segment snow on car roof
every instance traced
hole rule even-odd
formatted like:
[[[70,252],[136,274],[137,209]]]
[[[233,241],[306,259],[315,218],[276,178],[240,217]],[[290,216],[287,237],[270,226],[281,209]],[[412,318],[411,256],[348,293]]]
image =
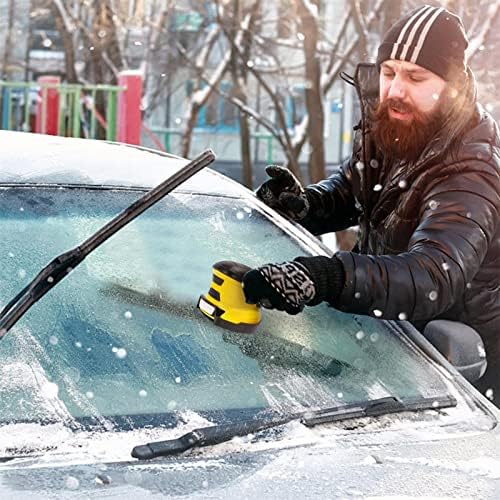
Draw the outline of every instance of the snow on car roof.
[[[9,183],[29,183],[74,184],[106,186],[151,187],[159,184],[188,162],[186,159],[138,147],[117,143],[85,139],[71,138],[30,133],[6,131],[0,131],[0,184]],[[181,190],[228,195],[242,195],[247,190],[241,185],[210,169],[204,169],[181,186]]]

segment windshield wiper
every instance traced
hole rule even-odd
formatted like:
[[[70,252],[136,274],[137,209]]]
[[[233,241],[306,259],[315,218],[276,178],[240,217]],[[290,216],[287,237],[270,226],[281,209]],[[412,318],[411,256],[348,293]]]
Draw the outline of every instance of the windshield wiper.
[[[301,418],[301,423],[309,427],[321,424],[363,417],[373,417],[407,411],[418,411],[428,409],[439,409],[456,406],[457,402],[455,398],[449,395],[429,398],[409,398],[402,401],[395,397],[390,396],[377,399],[366,402],[349,404],[315,411],[307,413]]]
[[[168,178],[125,209],[95,233],[78,246],[56,257],[38,273],[38,275],[7,304],[0,313],[0,340],[10,329],[30,308],[36,302],[65,277],[92,252],[110,237],[181,184],[214,161],[215,156],[212,150],[206,150]]]
[[[164,456],[175,455],[196,447],[204,447],[228,441],[238,436],[243,436],[261,431],[266,429],[283,425],[294,420],[299,420],[303,425],[311,427],[316,425],[364,417],[372,417],[408,411],[418,411],[428,409],[436,410],[456,406],[457,402],[454,397],[446,395],[432,398],[415,398],[402,401],[395,397],[386,397],[364,402],[348,404],[330,408],[278,417],[247,420],[238,423],[224,424],[195,429],[176,439],[154,442],[134,447],[131,453],[132,457],[143,460]]]
[[[297,418],[296,414],[274,418],[266,418],[247,420],[235,423],[218,425],[195,429],[187,433],[176,439],[154,442],[134,447],[131,453],[132,457],[140,459],[149,459],[161,456],[175,455],[195,447],[204,447],[221,443],[226,442],[238,436],[244,436],[270,428],[277,427]]]

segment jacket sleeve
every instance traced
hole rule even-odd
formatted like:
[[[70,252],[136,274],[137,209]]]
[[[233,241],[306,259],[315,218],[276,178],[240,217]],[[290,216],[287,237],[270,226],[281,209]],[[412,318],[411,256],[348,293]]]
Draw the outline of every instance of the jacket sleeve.
[[[343,262],[346,279],[344,287],[338,299],[331,303],[340,310],[371,315],[388,319],[428,320],[435,317],[457,304],[480,267],[499,223],[500,213],[500,183],[498,170],[475,160],[466,170],[443,178],[428,189],[424,195],[419,222],[410,239],[407,251],[401,254],[375,256],[341,252],[335,254]]]
[[[339,171],[319,183],[310,185],[305,188],[306,195],[310,203],[310,209],[307,217],[300,222],[301,225],[312,233],[318,235],[345,229],[358,224],[358,219],[359,213],[356,207],[354,195],[352,189],[352,159],[348,158],[341,166]]]

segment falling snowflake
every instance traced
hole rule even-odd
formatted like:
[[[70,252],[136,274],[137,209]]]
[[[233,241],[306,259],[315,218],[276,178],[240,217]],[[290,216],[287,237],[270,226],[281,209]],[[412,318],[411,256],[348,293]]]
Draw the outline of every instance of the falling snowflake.
[[[429,203],[429,207],[431,210],[435,210],[439,206],[439,202],[435,201],[436,200],[431,200]]]
[[[370,159],[370,166],[373,168],[378,168],[379,164],[379,163],[376,159],[372,159],[371,161]]]
[[[77,490],[80,484],[79,480],[75,477],[72,476],[68,476],[66,479],[65,484],[66,488],[72,490]]]
[[[126,349],[122,348],[120,348],[115,352],[115,356],[119,359],[123,359],[127,356],[127,352]]]
[[[407,320],[408,317],[406,313],[404,312],[400,312],[398,315],[398,319],[402,321]]]
[[[383,313],[381,313],[383,312],[377,309],[374,309],[373,312],[374,316],[379,317],[381,317]]]
[[[450,268],[449,264],[445,262],[446,263],[442,263],[442,268],[444,271],[448,271]]]
[[[406,189],[408,185],[407,181],[405,180],[400,180],[398,184],[399,188],[404,189]]]
[[[373,187],[373,191],[377,192],[382,190],[382,186],[381,184],[377,184]]]
[[[483,344],[479,343],[478,342],[477,347],[479,357],[484,358],[486,357],[486,352]]]
[[[357,300],[358,299],[361,297],[361,293],[359,292],[355,292],[354,296]]]
[[[433,290],[434,291],[429,292],[428,296],[429,298],[429,300],[434,301],[437,299],[438,295],[437,291]]]
[[[133,316],[131,312],[132,311],[127,311],[124,313],[124,317],[127,319],[131,319]]]
[[[355,335],[358,340],[362,340],[363,339],[365,335],[363,331],[361,330],[357,332],[356,333]]]

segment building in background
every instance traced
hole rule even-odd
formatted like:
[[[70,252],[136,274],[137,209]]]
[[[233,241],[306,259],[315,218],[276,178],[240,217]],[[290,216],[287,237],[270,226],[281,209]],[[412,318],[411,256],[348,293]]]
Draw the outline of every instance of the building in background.
[[[209,147],[218,152],[217,168],[238,180],[242,180],[240,109],[231,102],[231,98],[239,97],[230,65],[197,113],[187,154],[181,141],[194,103],[208,83],[200,80],[200,73],[211,76],[227,56],[231,45],[221,33],[211,47],[212,28],[218,23],[215,2],[207,0],[103,0],[96,2],[73,0],[0,0],[0,41],[1,79],[9,81],[35,81],[44,74],[58,76],[64,82],[116,84],[118,72],[126,69],[140,70],[144,76],[143,121],[170,153],[192,156]],[[256,116],[262,116],[279,131],[287,131],[291,141],[303,134],[308,82],[305,76],[304,40],[307,34],[301,33],[297,20],[300,14],[297,0],[274,0],[270,2],[262,2],[257,21],[251,32],[253,47],[246,65],[261,74],[261,83],[249,71],[243,84],[248,106]],[[361,28],[348,0],[310,0],[304,4],[318,6],[317,23],[321,36],[317,44],[317,54],[324,68],[328,53],[342,36],[345,44],[338,50],[339,56],[346,54],[345,72],[352,74],[355,64],[361,60],[373,60],[379,36],[401,9],[409,9],[411,3],[401,0],[367,1],[362,4],[366,12]],[[337,76],[323,97],[323,138],[326,173],[335,168],[350,152],[353,126],[360,116],[354,89]],[[499,113],[496,85],[498,70],[494,58],[499,39],[500,16],[495,17],[487,0],[478,0],[478,4],[463,11],[478,36],[471,41],[475,49],[473,63],[480,85],[480,99],[494,115]],[[249,155],[254,166],[251,183],[256,186],[264,178],[263,165],[270,163],[284,163],[287,159],[284,149],[277,138],[252,116],[249,120],[250,148]],[[298,158],[306,182],[311,151],[306,140]],[[195,67],[194,62],[209,45],[211,48],[204,67]],[[226,6],[240,3],[243,12],[254,0],[221,1]],[[143,133],[143,142],[145,146],[157,147],[150,134]],[[349,52],[348,43],[360,39],[355,51]],[[344,21],[350,12],[351,20],[344,31]],[[96,108],[105,109],[105,103],[95,101]],[[284,128],[278,118],[281,110],[284,116]],[[491,17],[489,25],[485,12]]]

